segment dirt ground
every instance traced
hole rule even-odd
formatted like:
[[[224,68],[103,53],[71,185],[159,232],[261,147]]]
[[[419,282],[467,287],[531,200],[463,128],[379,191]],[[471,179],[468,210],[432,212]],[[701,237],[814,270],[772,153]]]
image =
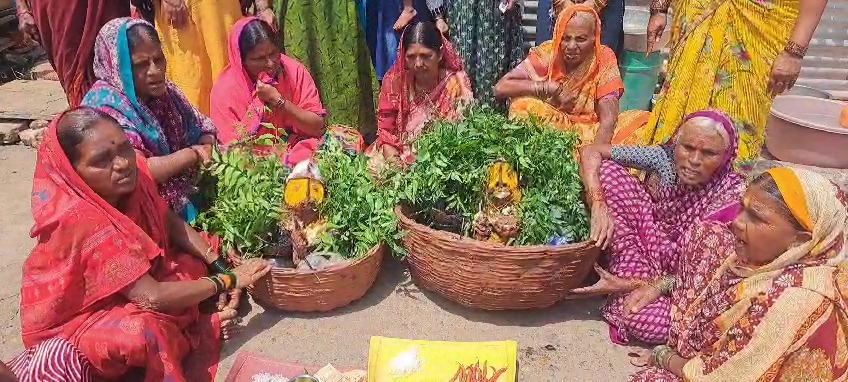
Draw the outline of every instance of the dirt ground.
[[[599,318],[600,299],[565,302],[545,310],[494,313],[466,309],[429,292],[423,292],[411,283],[404,267],[399,261],[388,261],[372,290],[362,299],[345,308],[325,314],[291,314],[265,310],[260,306],[252,303],[244,320],[242,333],[224,348],[222,364],[217,379],[223,381],[236,355],[244,350],[281,360],[319,366],[331,363],[337,366],[366,367],[370,336],[381,336],[416,339],[466,341],[516,340],[519,347],[520,381],[546,382],[587,381],[624,381],[633,368],[628,363],[627,348],[614,345],[609,342],[606,325]],[[19,316],[19,295],[22,263],[35,243],[28,234],[31,227],[30,194],[36,154],[34,150],[19,146],[0,146],[0,212],[0,241],[4,252],[0,259],[0,279],[4,280],[0,296],[0,359],[9,360],[22,350]]]

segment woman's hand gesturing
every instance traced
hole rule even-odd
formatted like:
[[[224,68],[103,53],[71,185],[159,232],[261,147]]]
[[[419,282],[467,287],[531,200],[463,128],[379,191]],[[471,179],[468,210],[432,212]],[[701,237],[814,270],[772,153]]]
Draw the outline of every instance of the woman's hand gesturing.
[[[787,91],[793,87],[800,73],[803,60],[784,51],[778,55],[773,64],[769,80],[768,89],[771,96],[774,97]]]
[[[647,54],[652,53],[657,43],[659,43],[667,26],[668,18],[667,14],[663,13],[654,13],[649,19],[647,30],[647,45],[646,49]]]
[[[232,269],[232,273],[236,275],[236,284],[235,288],[243,288],[251,285],[271,270],[271,264],[268,260],[254,258],[254,259],[245,260],[242,264]]]
[[[603,250],[607,249],[612,239],[614,232],[614,221],[609,213],[607,205],[604,201],[594,201],[591,208],[590,239],[595,242],[595,245]]]
[[[267,104],[273,104],[279,101],[280,98],[282,97],[279,91],[273,86],[265,83],[261,81],[258,81],[256,87],[256,94],[259,99],[263,102]]]
[[[625,315],[637,313],[647,306],[659,299],[662,294],[658,288],[649,284],[641,286],[629,294],[625,300],[624,310],[623,312]]]

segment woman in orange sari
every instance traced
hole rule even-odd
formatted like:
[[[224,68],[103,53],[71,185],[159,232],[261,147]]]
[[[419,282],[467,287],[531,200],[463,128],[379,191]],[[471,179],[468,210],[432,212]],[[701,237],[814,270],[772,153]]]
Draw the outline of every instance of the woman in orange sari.
[[[410,144],[419,137],[429,123],[435,120],[454,120],[460,118],[462,107],[473,99],[470,81],[463,67],[461,59],[449,41],[443,36],[434,23],[424,22],[410,25],[404,33],[396,62],[384,78],[379,101],[378,116],[378,138],[368,150],[368,155],[378,161],[400,159],[407,164],[413,160]]]
[[[614,51],[600,44],[601,25],[598,15],[592,7],[579,4],[566,8],[558,16],[553,40],[548,41],[533,49],[525,60],[502,79],[495,88],[496,97],[511,98],[510,115],[519,118],[535,117],[556,128],[578,132],[583,144],[596,143],[638,145],[646,141],[644,129],[651,114],[643,111],[629,111],[619,114],[619,101],[624,89]]]

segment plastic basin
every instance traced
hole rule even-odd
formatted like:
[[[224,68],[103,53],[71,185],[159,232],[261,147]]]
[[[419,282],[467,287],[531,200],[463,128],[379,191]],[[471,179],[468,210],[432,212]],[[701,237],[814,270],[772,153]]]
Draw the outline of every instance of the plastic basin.
[[[843,102],[808,96],[784,95],[776,98],[772,106],[767,126],[766,146],[769,153],[779,160],[792,163],[827,168],[848,169],[848,129],[841,126],[838,121],[840,113],[847,104]]]

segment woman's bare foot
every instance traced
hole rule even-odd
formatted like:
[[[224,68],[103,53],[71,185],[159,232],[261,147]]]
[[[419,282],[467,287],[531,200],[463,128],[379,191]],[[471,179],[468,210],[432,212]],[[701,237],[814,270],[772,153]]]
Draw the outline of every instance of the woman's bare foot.
[[[243,291],[242,289],[234,289],[234,290],[220,294],[217,305],[216,305],[219,311],[227,309],[237,310],[239,308]]]
[[[404,8],[396,22],[393,27],[395,31],[399,31],[403,30],[406,26],[410,24],[417,14],[417,11],[412,7],[404,7]]]
[[[239,332],[241,328],[239,324],[241,323],[241,319],[238,315],[237,311],[233,309],[225,309],[218,313],[219,318],[221,323],[221,338],[225,341],[229,340]]]

